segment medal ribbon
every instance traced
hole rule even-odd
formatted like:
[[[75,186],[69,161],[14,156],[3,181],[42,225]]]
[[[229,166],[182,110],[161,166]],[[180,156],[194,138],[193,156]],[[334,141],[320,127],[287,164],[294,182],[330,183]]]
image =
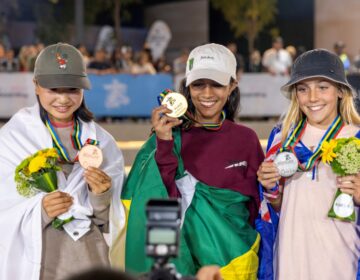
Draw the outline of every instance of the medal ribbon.
[[[55,130],[50,121],[48,115],[46,115],[45,124],[49,131],[51,135],[53,141],[53,145],[54,147],[57,151],[61,159],[66,162],[71,163],[73,162],[67,152]],[[75,118],[73,122],[73,131],[71,135],[71,139],[73,147],[77,150],[80,150],[82,146],[81,139],[81,128],[79,120]]]
[[[344,124],[339,114],[329,127],[320,141],[316,149],[313,153],[311,157],[307,160],[305,165],[298,163],[298,171],[306,171],[312,169],[316,162],[320,159],[321,155],[321,147],[323,142],[328,141],[336,137],[340,131]],[[307,123],[304,117],[298,124],[293,131],[288,137],[282,147],[279,151],[281,152],[286,151],[290,151],[295,154],[294,148],[300,140],[305,130]]]
[[[51,135],[53,141],[53,145],[60,157],[62,161],[70,163],[75,163],[78,159],[77,155],[74,160],[71,160],[71,159],[62,143],[53,126],[50,121],[49,117],[46,114],[45,124],[49,131]],[[81,141],[81,126],[80,122],[76,117],[73,122],[73,131],[71,135],[71,141],[74,148],[75,149],[79,151],[83,146],[87,144],[95,145],[99,145],[99,141],[91,139],[87,139],[84,145],[83,145]]]
[[[71,138],[73,146],[76,150],[80,150],[83,145],[82,146],[81,139],[81,126],[79,121],[76,117],[74,120],[73,128],[73,132],[71,136]]]
[[[99,145],[99,141],[91,139],[87,139],[85,143],[86,146],[88,144],[98,146]]]
[[[192,114],[188,111],[185,113],[184,117],[187,119],[192,121],[192,122],[200,124],[203,127],[208,130],[213,130],[215,131],[220,129],[223,123],[226,118],[226,114],[224,110],[221,113],[221,119],[219,123],[201,123],[195,120],[195,119]]]
[[[170,89],[166,89],[162,92],[161,92],[157,98],[159,106],[161,105],[162,101],[166,95],[167,94],[173,91]]]
[[[226,114],[224,110],[221,113],[221,121],[218,123],[201,123],[197,122],[192,114],[188,111],[187,111],[183,117],[188,120],[189,120],[193,123],[197,123],[199,124],[206,129],[215,131],[220,129],[223,123],[226,118]],[[172,90],[168,89],[166,89],[157,97],[159,105],[161,105],[161,103],[164,98],[168,93],[172,92]]]
[[[99,141],[92,139],[88,138],[85,142],[85,143],[82,147],[86,146],[87,145],[93,145],[97,146],[101,143]],[[79,161],[79,153],[78,153],[75,158],[74,161],[74,162]]]

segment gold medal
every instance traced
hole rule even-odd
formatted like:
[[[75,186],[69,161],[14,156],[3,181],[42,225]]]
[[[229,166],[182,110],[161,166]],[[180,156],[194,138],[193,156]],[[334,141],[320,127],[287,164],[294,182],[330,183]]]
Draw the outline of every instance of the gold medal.
[[[173,111],[170,113],[165,114],[170,117],[177,118],[182,117],[180,116],[184,115],[187,110],[188,106],[186,98],[182,94],[175,92],[171,92],[167,94],[166,94],[161,103],[162,105],[166,105],[166,107]]]
[[[94,145],[89,144],[82,147],[79,153],[78,157],[80,165],[85,169],[89,167],[93,167],[98,168],[102,163],[103,159],[103,155],[101,149]]]

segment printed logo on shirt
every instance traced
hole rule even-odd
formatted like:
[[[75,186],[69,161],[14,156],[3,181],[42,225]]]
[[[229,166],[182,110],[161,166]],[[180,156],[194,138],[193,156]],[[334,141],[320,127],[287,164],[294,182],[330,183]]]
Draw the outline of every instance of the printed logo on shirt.
[[[246,168],[248,164],[247,161],[240,161],[238,162],[234,162],[229,165],[225,167],[225,169],[238,168]]]

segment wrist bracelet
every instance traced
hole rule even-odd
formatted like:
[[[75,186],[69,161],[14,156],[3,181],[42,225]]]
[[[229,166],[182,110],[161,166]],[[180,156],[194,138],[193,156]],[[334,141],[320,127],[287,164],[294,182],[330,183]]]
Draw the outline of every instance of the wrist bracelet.
[[[263,194],[266,198],[271,199],[275,199],[279,198],[280,194],[279,190],[278,189],[277,191],[269,193],[268,192],[264,192]]]

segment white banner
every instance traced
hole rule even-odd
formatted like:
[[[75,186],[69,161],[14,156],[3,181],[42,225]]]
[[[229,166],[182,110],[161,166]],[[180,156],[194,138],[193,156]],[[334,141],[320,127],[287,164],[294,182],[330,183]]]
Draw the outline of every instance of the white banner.
[[[240,92],[240,116],[249,117],[264,117],[279,116],[287,109],[289,102],[280,92],[280,87],[288,81],[288,77],[278,76],[274,76],[264,73],[250,74],[246,73],[241,76],[239,84]],[[22,107],[31,106],[36,102],[36,99],[33,82],[33,73],[0,73],[0,118],[9,118]],[[101,77],[97,77],[97,82],[101,83]],[[104,76],[104,83],[108,78]],[[116,117],[116,112],[113,116]]]
[[[240,116],[253,117],[264,117],[279,116],[286,111],[290,101],[281,94],[280,89],[290,78],[287,76],[275,76],[265,73],[246,73],[241,76],[239,83],[240,93]]]
[[[152,24],[146,40],[147,45],[149,46],[152,52],[153,61],[157,61],[164,53],[172,36],[171,31],[169,27],[164,21],[158,20]]]
[[[36,102],[36,99],[33,81],[33,73],[0,73],[0,118],[8,118],[10,117],[21,108],[32,105]]]

